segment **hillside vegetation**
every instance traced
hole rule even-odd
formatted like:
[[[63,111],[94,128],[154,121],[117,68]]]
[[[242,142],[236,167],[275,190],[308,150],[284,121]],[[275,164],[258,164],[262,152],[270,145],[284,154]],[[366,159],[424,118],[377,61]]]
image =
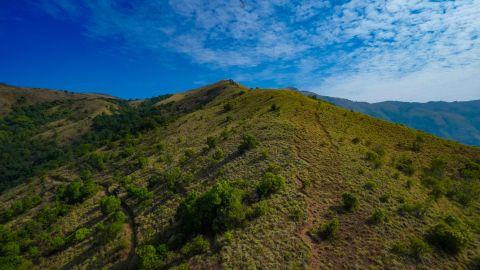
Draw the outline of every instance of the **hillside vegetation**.
[[[356,102],[344,99],[324,96],[317,96],[318,98],[332,103],[341,107],[396,123],[403,124],[409,127],[424,131],[446,139],[453,140],[469,145],[480,146],[480,100],[465,101],[457,102],[429,102],[425,103],[407,102],[389,101],[374,103],[360,102]],[[305,91],[304,93],[309,96],[317,94]]]
[[[480,262],[480,149],[451,142],[395,124],[343,109],[290,90],[248,89],[232,81],[221,81],[215,84],[179,94],[132,102],[99,96],[89,100],[64,98],[25,104],[20,93],[9,111],[0,119],[1,177],[3,190],[0,196],[0,269],[353,269],[423,269],[478,269]]]

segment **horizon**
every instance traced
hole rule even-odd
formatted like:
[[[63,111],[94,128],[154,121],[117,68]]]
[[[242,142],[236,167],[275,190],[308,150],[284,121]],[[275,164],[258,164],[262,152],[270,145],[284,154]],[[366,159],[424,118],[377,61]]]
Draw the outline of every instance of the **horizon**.
[[[248,87],[273,88],[292,87],[322,95],[372,103],[387,101],[421,102],[438,101],[464,101],[480,99],[480,20],[475,20],[480,12],[480,1],[419,1],[415,3],[389,0],[382,4],[375,1],[300,1],[294,4],[279,0],[257,3],[249,1],[146,2],[102,1],[40,0],[32,2],[21,0],[15,3],[5,2],[0,4],[0,60],[0,80],[10,85],[107,94],[126,99],[140,99],[197,88],[225,78],[231,78]]]
[[[2,82],[0,82],[0,85],[4,85],[8,87],[22,88],[33,89],[33,90],[37,89],[57,91],[61,92],[66,91],[77,94],[93,94],[109,96],[120,99],[133,101],[138,100],[142,100],[154,98],[163,95],[171,95],[183,93],[194,90],[199,89],[224,81],[232,79],[222,79],[215,82],[208,83],[204,85],[194,88],[185,89],[180,91],[174,92],[166,92],[158,95],[152,94],[154,95],[141,98],[125,98],[117,96],[104,92],[77,91],[66,89],[61,89],[49,88],[30,86],[24,86],[14,85]],[[296,91],[305,95],[314,94],[321,98],[322,97],[344,100],[352,102],[359,103],[375,104],[392,102],[407,103],[425,104],[432,103],[447,103],[470,102],[475,102],[480,101],[480,99],[476,99],[460,101],[452,101],[432,100],[423,102],[407,101],[387,100],[375,102],[371,102],[365,101],[348,99],[339,97],[322,95],[300,89],[290,87],[274,88],[269,88],[247,87],[251,90],[276,90],[280,91],[285,90],[289,90]],[[237,84],[239,82],[233,81]],[[245,85],[241,84],[242,85],[246,87]]]

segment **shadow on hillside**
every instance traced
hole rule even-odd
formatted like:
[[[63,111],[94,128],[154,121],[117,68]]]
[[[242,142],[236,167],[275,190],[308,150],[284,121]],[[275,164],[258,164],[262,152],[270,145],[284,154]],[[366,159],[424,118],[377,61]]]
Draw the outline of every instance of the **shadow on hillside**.
[[[81,264],[88,259],[95,255],[96,252],[98,247],[97,247],[93,242],[92,245],[86,250],[81,253],[75,257],[69,262],[63,266],[60,270],[67,270],[71,269],[76,266]]]
[[[206,167],[198,172],[196,176],[196,177],[200,178],[205,177],[213,177],[215,172],[222,167],[227,164],[231,162],[232,162],[239,157],[244,154],[244,153],[238,150],[223,158],[225,159]]]
[[[73,267],[81,264],[86,260],[95,254],[100,246],[101,245],[97,245],[96,241],[97,237],[96,238],[94,234],[92,242],[90,247],[75,257],[61,268],[59,269],[63,270],[72,269]],[[102,215],[100,216],[99,216],[89,220],[82,224],[77,227],[76,230],[80,228],[88,228],[93,230],[94,226],[95,225],[105,220],[106,218]]]

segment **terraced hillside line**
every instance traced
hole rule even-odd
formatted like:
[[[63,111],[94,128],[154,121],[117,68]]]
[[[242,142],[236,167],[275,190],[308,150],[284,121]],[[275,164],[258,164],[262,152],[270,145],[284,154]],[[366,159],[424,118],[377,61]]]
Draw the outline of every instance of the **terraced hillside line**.
[[[123,199],[117,196],[109,191],[108,186],[104,186],[107,194],[115,196],[120,199],[122,211],[127,214],[128,227],[130,232],[131,239],[131,243],[129,253],[127,258],[126,267],[119,267],[119,269],[127,269],[132,270],[137,269],[137,257],[135,252],[137,245],[137,226],[134,219],[135,216],[132,209],[128,205]]]
[[[333,139],[331,135],[328,131],[326,127],[322,122],[320,118],[319,112],[318,108],[317,111],[315,114],[315,118],[317,123],[322,130],[325,134],[329,142],[334,148],[338,153],[339,147],[337,144],[335,144]]]

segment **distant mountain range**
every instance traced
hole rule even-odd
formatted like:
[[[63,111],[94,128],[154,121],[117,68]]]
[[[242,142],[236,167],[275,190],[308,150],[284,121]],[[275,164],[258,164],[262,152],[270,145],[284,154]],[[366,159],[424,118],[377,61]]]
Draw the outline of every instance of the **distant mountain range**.
[[[398,123],[448,139],[457,141],[469,145],[480,146],[480,100],[460,102],[432,102],[424,103],[406,102],[388,101],[376,103],[358,102],[345,99],[318,95],[314,93],[306,91],[299,91],[308,96],[315,96],[320,99],[327,101],[341,107],[393,122]]]

